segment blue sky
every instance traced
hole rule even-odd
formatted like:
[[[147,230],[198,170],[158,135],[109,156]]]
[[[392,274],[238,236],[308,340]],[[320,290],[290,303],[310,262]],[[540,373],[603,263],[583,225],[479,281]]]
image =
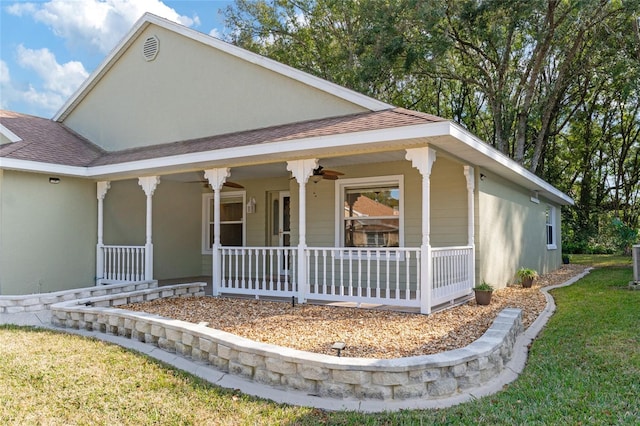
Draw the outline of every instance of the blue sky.
[[[43,117],[51,118],[68,98],[95,69],[138,19],[147,11],[213,36],[223,38],[225,33],[224,20],[220,11],[234,2],[219,0],[75,0],[18,1],[0,0],[0,108]]]

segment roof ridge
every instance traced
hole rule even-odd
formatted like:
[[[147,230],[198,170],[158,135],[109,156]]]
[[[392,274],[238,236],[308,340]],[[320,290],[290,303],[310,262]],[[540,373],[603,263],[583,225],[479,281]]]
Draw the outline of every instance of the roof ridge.
[[[435,115],[419,111],[409,109],[401,107],[396,107],[393,111],[399,114],[420,118],[428,119],[434,121],[451,121],[447,119],[436,115]]]

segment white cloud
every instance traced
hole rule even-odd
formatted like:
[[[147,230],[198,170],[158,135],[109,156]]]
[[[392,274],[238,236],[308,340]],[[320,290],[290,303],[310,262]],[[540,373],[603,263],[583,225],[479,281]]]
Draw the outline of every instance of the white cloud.
[[[223,37],[221,33],[217,28],[213,28],[209,33],[210,36],[220,39],[223,39]]]
[[[9,69],[5,61],[4,60],[0,60],[0,84],[6,84],[10,82],[10,76]]]
[[[9,109],[13,105],[19,104],[27,107],[35,113],[47,115],[55,113],[63,104],[66,100],[82,83],[87,78],[88,73],[80,62],[72,61],[63,64],[59,64],[52,52],[45,48],[35,50],[26,48],[20,44],[16,50],[18,66],[34,72],[42,82],[36,87],[31,83],[22,83],[13,81],[11,77],[9,67],[5,61],[0,61],[0,89],[2,93],[0,105],[3,109]]]
[[[186,26],[198,25],[201,21],[197,15],[192,18],[179,14],[159,0],[52,0],[45,3],[18,3],[8,7],[7,11],[17,16],[30,15],[36,20],[49,26],[56,35],[64,39],[71,45],[91,50],[97,49],[103,53],[109,52],[144,13],[149,12]]]
[[[9,105],[11,101],[13,88],[11,86],[11,80],[9,68],[4,60],[0,60],[0,93],[2,93],[2,96],[0,96],[0,109],[8,109]]]
[[[77,61],[71,61],[64,64],[59,64],[52,52],[45,48],[35,50],[19,45],[17,49],[17,58],[18,64],[26,69],[33,70],[43,81],[43,87],[46,91],[59,94],[65,97],[70,96],[88,76],[89,74],[81,63]]]

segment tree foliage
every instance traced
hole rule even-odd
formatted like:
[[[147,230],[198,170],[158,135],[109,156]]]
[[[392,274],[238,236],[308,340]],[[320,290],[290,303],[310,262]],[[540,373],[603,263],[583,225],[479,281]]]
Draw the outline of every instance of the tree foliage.
[[[225,10],[230,42],[397,106],[419,110],[452,119],[576,199],[576,208],[566,211],[565,219],[574,240],[585,242],[601,233],[612,222],[601,223],[603,217],[616,218],[632,229],[638,228],[640,217],[640,11],[640,0],[272,0],[239,0]]]

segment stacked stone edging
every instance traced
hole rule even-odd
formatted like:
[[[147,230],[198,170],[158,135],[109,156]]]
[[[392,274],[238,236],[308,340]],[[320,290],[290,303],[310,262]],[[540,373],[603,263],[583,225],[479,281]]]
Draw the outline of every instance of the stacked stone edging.
[[[105,285],[60,291],[48,293],[41,293],[28,295],[0,296],[0,313],[10,313],[33,312],[47,310],[54,304],[65,301],[80,299],[134,291],[157,287],[158,283],[155,281],[147,281]]]
[[[477,340],[466,347],[437,354],[391,359],[347,358],[313,353],[257,342],[199,324],[164,318],[156,315],[113,308],[118,305],[160,297],[179,297],[203,294],[204,283],[162,287],[155,291],[136,291],[126,295],[105,296],[61,303],[52,306],[52,322],[58,326],[99,331],[122,336],[157,346],[165,350],[209,364],[224,372],[281,389],[290,389],[324,397],[340,399],[386,400],[435,399],[449,396],[478,387],[499,375],[510,358],[517,336],[523,332],[521,309],[506,309],[501,312],[487,332]]]

